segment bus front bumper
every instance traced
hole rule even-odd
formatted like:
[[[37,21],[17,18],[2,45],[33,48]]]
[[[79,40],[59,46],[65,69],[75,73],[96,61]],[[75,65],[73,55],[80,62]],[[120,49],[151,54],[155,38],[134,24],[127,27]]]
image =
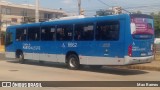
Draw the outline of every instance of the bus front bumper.
[[[154,58],[154,56],[140,57],[132,57],[127,56],[126,55],[125,60],[124,64],[126,65],[133,64],[138,64],[147,63],[151,62]]]

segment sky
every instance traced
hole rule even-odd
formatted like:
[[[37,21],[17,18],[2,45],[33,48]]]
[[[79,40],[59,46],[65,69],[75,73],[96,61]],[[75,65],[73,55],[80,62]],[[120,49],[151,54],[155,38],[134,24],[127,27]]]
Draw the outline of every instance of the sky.
[[[87,0],[82,0],[82,8],[84,9],[86,17],[87,16],[95,15],[97,10],[103,9],[107,9],[113,6],[121,6],[123,8],[128,10],[129,11],[142,11],[143,13],[147,13],[156,12],[160,11],[160,0]],[[76,15],[77,13],[78,15],[78,10],[77,1],[79,0],[39,0],[40,2],[40,6],[45,8],[58,9],[62,8],[62,9],[68,13]],[[14,3],[22,4],[26,3],[24,4],[35,4],[35,0],[7,0]],[[101,1],[102,1],[102,2],[100,2]],[[102,3],[103,2],[105,2],[103,3]],[[108,5],[105,5],[106,4]]]

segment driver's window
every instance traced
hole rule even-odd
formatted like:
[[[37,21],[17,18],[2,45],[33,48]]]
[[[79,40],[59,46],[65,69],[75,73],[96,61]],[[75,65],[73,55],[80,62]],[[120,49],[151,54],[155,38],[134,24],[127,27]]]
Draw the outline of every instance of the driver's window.
[[[8,45],[12,43],[13,42],[12,33],[8,32],[7,31],[6,38],[6,45]]]

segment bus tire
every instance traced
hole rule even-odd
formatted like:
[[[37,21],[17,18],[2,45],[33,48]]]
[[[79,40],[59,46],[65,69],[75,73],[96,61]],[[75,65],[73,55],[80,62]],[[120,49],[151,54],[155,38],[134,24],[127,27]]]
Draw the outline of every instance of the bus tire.
[[[25,61],[24,56],[22,52],[20,52],[18,58],[19,63],[23,64]]]
[[[75,70],[79,69],[80,65],[78,56],[74,54],[70,54],[67,59],[67,64],[69,69]]]

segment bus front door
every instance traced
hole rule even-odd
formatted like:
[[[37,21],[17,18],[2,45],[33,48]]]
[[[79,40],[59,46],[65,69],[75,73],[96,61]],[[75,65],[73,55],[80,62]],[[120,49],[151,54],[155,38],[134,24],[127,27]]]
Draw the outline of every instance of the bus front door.
[[[15,39],[14,36],[15,38],[15,32],[13,31],[16,31],[12,29],[8,29],[6,32],[6,39],[5,46],[6,54],[5,54],[7,58],[15,58],[15,47],[14,43]]]

